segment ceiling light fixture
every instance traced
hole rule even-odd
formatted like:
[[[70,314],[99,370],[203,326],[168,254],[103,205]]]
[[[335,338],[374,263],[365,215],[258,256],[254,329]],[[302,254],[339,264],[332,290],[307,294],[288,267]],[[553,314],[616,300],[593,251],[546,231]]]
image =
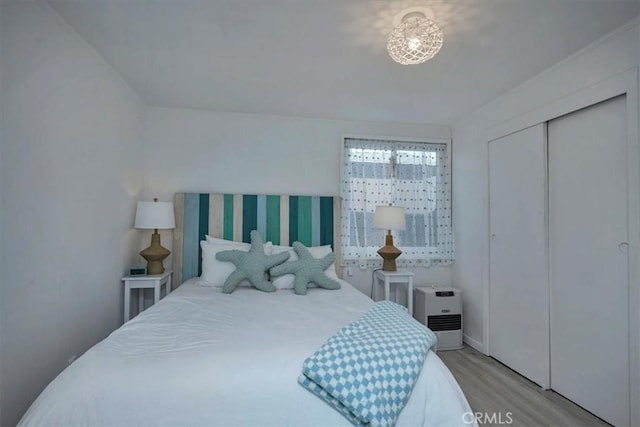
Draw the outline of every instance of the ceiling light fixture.
[[[427,18],[425,14],[419,11],[412,11],[404,15],[400,24],[396,26],[389,36],[387,46],[387,50],[392,59],[397,62],[404,65],[420,64],[434,57],[442,47],[443,41],[443,33],[439,26],[431,20]]]

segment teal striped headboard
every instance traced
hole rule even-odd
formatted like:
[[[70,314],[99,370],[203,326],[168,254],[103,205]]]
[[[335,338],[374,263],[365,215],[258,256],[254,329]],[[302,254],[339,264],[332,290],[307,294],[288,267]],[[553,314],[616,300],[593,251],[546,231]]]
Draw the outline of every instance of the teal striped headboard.
[[[251,230],[258,230],[265,240],[275,244],[289,246],[295,241],[299,241],[308,246],[332,245],[339,261],[339,244],[340,228],[340,197],[307,196],[263,195],[189,193],[176,193],[174,201],[176,222],[173,245],[173,289],[185,281],[202,273],[200,240],[204,240],[206,235],[241,242],[249,242]],[[337,270],[340,263],[336,262]]]

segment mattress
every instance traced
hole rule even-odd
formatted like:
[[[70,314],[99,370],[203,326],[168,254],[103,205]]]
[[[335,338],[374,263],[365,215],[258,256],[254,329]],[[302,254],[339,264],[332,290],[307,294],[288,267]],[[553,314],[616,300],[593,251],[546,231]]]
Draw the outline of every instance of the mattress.
[[[358,319],[373,305],[372,301],[343,280],[341,290],[310,289],[306,296],[298,296],[288,289],[266,294],[251,288],[240,288],[231,294],[223,294],[219,288],[198,286],[193,278],[165,298],[127,323],[89,350],[48,385],[21,420],[21,425],[104,425],[119,426],[142,425],[219,426],[332,426],[351,425],[344,417],[298,384],[302,362],[343,326]],[[434,352],[430,351],[410,399],[400,416],[397,426],[464,426],[471,410],[461,390],[450,372]]]

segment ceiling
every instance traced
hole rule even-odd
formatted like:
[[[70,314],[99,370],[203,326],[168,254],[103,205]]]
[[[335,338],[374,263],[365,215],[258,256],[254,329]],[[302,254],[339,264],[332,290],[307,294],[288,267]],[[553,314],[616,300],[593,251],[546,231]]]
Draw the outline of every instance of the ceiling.
[[[635,17],[639,13],[637,0],[266,0],[48,0],[50,4],[122,77],[150,106],[204,109],[220,111],[340,119],[428,123],[449,125]],[[445,34],[444,46],[434,59],[420,65],[404,66],[393,62],[386,52],[386,38],[401,10],[416,6],[427,7]]]

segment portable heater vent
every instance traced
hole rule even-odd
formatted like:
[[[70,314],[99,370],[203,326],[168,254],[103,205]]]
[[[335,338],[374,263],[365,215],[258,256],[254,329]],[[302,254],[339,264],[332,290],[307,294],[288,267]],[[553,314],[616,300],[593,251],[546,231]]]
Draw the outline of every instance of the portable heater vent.
[[[432,331],[441,331],[462,330],[462,317],[460,313],[456,315],[429,315],[427,325]]]
[[[436,334],[438,338],[437,350],[450,350],[462,348],[463,343],[462,324],[463,326],[462,305],[462,291],[453,288],[431,287],[417,287],[414,291],[414,317],[419,321],[424,324]]]

